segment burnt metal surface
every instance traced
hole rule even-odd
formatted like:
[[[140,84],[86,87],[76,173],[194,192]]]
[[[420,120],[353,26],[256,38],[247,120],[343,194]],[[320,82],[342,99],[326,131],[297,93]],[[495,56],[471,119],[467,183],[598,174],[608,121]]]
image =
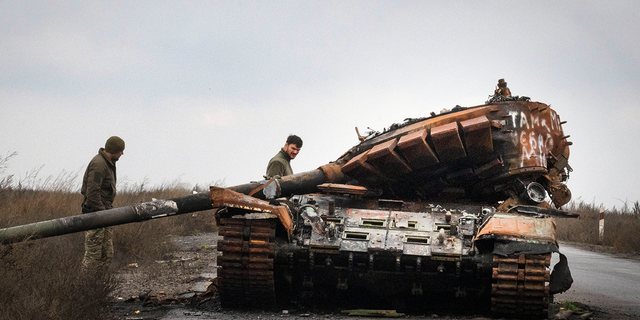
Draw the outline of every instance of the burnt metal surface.
[[[451,162],[467,156],[460,135],[457,122],[452,122],[432,128],[431,131],[431,138],[441,162]]]
[[[419,205],[423,210],[413,210],[416,204],[390,202],[386,201],[374,202],[349,196],[311,194],[292,197],[289,201],[302,208],[312,204],[327,226],[325,234],[316,232],[307,221],[302,221],[293,238],[295,246],[288,246],[278,260],[284,262],[283,270],[297,270],[287,277],[301,282],[288,283],[287,287],[319,286],[313,279],[322,278],[322,289],[331,292],[350,294],[369,294],[379,297],[390,297],[396,295],[421,296],[423,291],[461,293],[462,291],[477,294],[490,280],[490,272],[478,272],[478,265],[471,261],[474,251],[472,239],[476,231],[478,219],[489,209],[481,206],[447,205]],[[383,291],[376,283],[380,281],[386,282]],[[472,282],[461,284],[471,279],[476,279]],[[386,209],[379,205],[394,207]]]
[[[336,162],[345,163],[342,169],[343,173],[357,180],[363,185],[372,188],[381,188],[383,192],[406,198],[438,198],[445,189],[455,187],[463,190],[455,197],[460,199],[482,197],[492,200],[508,197],[500,190],[517,189],[511,185],[519,180],[529,183],[540,180],[543,175],[550,175],[543,182],[545,188],[552,198],[558,193],[559,202],[567,203],[570,193],[563,183],[572,169],[567,163],[569,143],[562,129],[562,123],[558,114],[546,104],[526,101],[508,101],[473,107],[458,111],[422,119],[371,137],[357,145]],[[497,191],[495,185],[501,186]]]
[[[255,211],[271,213],[276,215],[286,230],[289,235],[292,232],[293,226],[288,208],[284,206],[274,206],[265,201],[248,196],[244,194],[223,188],[211,186],[210,191],[212,206],[217,208],[226,207],[240,209],[250,211]]]
[[[494,315],[522,319],[547,319],[549,300],[549,288],[550,274],[548,269],[550,264],[551,254],[533,255],[522,255],[503,257],[497,255],[493,257],[492,288],[491,308]]]
[[[400,152],[407,160],[413,170],[419,170],[439,163],[439,159],[426,141],[427,132],[426,128],[412,133],[407,134],[401,137],[398,143],[398,148]]]
[[[486,223],[482,229],[476,234],[476,239],[482,239],[486,237],[511,237],[526,240],[531,240],[557,244],[555,223],[553,219],[532,217],[512,214],[496,213]]]
[[[224,238],[218,242],[218,249],[221,254],[218,258],[219,289],[222,306],[226,308],[269,308],[275,305],[274,270],[274,261],[275,219],[263,219],[225,218],[219,220],[219,235]]]

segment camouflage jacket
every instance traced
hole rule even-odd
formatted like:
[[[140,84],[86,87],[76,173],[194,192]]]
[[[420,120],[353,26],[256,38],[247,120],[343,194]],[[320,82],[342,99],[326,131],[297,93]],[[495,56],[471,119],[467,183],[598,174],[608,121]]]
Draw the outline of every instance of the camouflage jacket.
[[[110,160],[105,152],[104,148],[100,148],[98,153],[90,162],[85,172],[81,192],[85,197],[83,202],[83,206],[88,207],[93,211],[103,210],[112,208],[114,199],[116,195],[116,165]]]
[[[269,162],[267,167],[266,174],[267,177],[270,178],[277,176],[283,177],[284,176],[293,174],[293,171],[290,165],[291,158],[285,151],[281,149]]]

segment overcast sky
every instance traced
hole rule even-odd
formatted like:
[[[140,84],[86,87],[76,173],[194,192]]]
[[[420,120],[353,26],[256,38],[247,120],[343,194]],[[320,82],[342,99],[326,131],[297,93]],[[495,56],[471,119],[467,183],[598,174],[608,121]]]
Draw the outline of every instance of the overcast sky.
[[[569,162],[574,170],[568,182],[574,200],[617,207],[640,199],[640,1],[337,1],[0,1],[0,156],[16,152],[5,171],[19,181],[38,168],[41,179],[67,172],[83,174],[86,165],[111,134],[126,140],[126,152],[117,164],[120,183],[158,185],[179,181],[192,186],[219,183],[229,186],[262,179],[268,160],[278,152],[291,132],[304,139],[302,151],[292,164],[295,173],[310,170],[332,161],[358,142],[354,127],[379,130],[410,117],[422,117],[456,105],[468,106],[481,105],[492,93],[499,78],[505,78],[513,94],[550,104],[566,122],[563,129],[573,143]]]

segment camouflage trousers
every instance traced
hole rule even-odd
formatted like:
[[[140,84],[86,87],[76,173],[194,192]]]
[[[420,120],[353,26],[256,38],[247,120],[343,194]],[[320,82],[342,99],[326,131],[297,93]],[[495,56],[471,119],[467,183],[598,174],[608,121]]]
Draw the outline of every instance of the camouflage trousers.
[[[114,254],[113,244],[112,240],[113,234],[113,229],[108,227],[106,228],[102,228],[91,230],[85,232],[85,254],[82,263],[82,273],[91,272],[106,272],[108,269]]]

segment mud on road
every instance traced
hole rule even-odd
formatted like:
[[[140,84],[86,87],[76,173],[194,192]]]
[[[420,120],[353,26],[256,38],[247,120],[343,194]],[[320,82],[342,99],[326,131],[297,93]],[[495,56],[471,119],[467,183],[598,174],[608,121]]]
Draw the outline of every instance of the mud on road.
[[[216,278],[217,244],[218,235],[213,232],[195,236],[177,237],[172,240],[178,249],[173,255],[172,259],[145,264],[138,264],[133,260],[129,266],[117,271],[117,278],[121,282],[113,294],[114,303],[108,318],[126,320],[148,320],[217,319],[355,319],[380,319],[380,317],[357,317],[341,314],[340,310],[284,310],[250,311],[223,310],[220,306],[218,296],[210,290],[216,286],[211,286],[212,280]],[[415,314],[404,314],[399,318],[408,319],[489,319],[488,315],[484,314],[467,315],[459,311],[465,308],[459,308],[447,314],[430,312]],[[612,314],[606,310],[595,310],[588,305],[577,304],[582,309],[562,319],[633,319],[628,317]],[[562,315],[560,303],[551,305],[549,319],[555,319]]]

